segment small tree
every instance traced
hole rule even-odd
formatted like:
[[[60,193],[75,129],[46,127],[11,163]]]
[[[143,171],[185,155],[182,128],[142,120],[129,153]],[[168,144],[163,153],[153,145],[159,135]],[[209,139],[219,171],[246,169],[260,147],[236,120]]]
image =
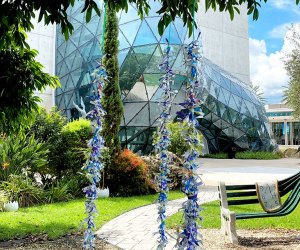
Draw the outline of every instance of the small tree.
[[[285,66],[286,69],[289,77],[289,83],[287,88],[284,92],[284,102],[286,102],[290,107],[294,109],[294,111],[293,115],[296,117],[300,117],[300,35],[296,28],[296,26],[292,26],[291,31],[292,31],[292,35],[290,39],[290,40],[294,46],[294,49],[290,53],[286,55]]]
[[[123,105],[121,99],[121,92],[119,84],[119,76],[118,53],[118,48],[119,44],[118,39],[118,20],[115,11],[107,8],[106,30],[105,34],[104,43],[104,57],[103,61],[108,75],[109,83],[105,85],[103,92],[104,93],[103,102],[103,106],[106,111],[103,127],[103,134],[105,141],[106,145],[109,149],[111,153],[113,159],[120,149],[121,149],[119,135],[119,130],[122,117],[123,113]]]

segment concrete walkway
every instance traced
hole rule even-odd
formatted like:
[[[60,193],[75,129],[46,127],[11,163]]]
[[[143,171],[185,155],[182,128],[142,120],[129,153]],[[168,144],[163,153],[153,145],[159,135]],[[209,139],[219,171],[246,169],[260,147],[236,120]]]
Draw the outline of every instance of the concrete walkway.
[[[198,173],[201,177],[206,186],[217,186],[218,182],[222,181],[228,184],[253,184],[256,182],[268,181],[278,179],[276,180],[280,180],[288,177],[300,171],[300,159],[292,158],[283,158],[285,159],[271,160],[250,160],[228,159],[198,159],[203,165],[198,171]]]
[[[111,244],[126,250],[149,250],[156,249],[158,235],[153,234],[158,231],[158,224],[157,219],[158,217],[156,204],[153,204],[132,210],[119,216],[105,224],[96,233],[98,237],[105,240]],[[218,193],[216,188],[210,188],[208,189],[204,189],[199,192],[199,199],[201,203],[212,201],[218,199]],[[178,199],[180,200],[169,201],[167,208],[167,217],[177,212],[181,207],[185,199]],[[176,249],[174,248],[176,241],[169,236],[169,243],[167,249]]]

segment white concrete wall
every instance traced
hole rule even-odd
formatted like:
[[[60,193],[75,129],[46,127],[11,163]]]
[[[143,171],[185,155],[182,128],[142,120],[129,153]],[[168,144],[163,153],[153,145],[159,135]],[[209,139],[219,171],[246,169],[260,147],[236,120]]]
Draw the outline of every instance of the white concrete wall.
[[[28,33],[28,37],[27,40],[31,48],[37,50],[39,53],[37,57],[36,56],[37,61],[41,63],[45,67],[43,71],[55,76],[55,37],[56,29],[54,25],[45,26],[43,22],[39,23],[35,20],[33,20],[34,28],[33,32]],[[54,89],[47,87],[43,93],[36,92],[37,97],[38,95],[43,101],[39,104],[44,107],[48,110],[52,108],[55,104],[54,99]]]
[[[240,15],[236,13],[233,21],[230,20],[229,13],[225,12],[221,13],[217,11],[215,12],[211,9],[205,12],[205,1],[200,1],[200,6],[198,14],[198,23],[202,33],[202,40],[204,53],[205,57],[246,83],[250,83],[249,49],[248,28],[248,18],[246,12],[246,6],[242,6]]]

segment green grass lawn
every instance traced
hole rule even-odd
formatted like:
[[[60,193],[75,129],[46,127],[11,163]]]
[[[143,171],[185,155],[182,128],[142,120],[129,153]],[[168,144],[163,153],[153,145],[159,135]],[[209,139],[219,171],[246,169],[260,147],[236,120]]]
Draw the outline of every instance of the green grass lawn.
[[[22,237],[35,234],[47,234],[50,239],[54,239],[71,232],[83,230],[80,225],[85,216],[84,211],[84,198],[71,201],[44,205],[21,209],[17,212],[0,212],[0,240],[6,240],[18,237]],[[153,203],[157,199],[157,195],[148,195],[146,196],[140,196],[123,198],[119,197],[115,198],[102,198],[97,200],[97,207],[99,211],[99,215],[96,219],[96,226],[99,227],[108,221],[121,214],[134,208]],[[178,191],[171,191],[168,199],[175,199],[184,197],[182,193]]]
[[[296,229],[300,229],[300,206],[298,206],[292,213],[287,216],[279,217],[275,217],[255,219],[237,220],[237,229],[266,229],[273,228]],[[203,217],[203,221],[200,223],[203,228],[220,228],[220,210],[219,201],[215,201],[203,205],[204,211],[201,212],[201,216]],[[230,210],[234,211],[238,213],[245,213],[262,211],[261,207],[257,203],[252,205],[234,206],[230,206]],[[182,212],[178,212],[167,219],[167,228],[175,228],[183,222],[182,217]]]

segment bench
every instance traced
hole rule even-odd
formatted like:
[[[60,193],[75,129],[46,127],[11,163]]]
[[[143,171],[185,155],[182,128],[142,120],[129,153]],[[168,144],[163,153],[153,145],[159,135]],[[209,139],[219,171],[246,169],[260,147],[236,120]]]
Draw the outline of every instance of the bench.
[[[242,213],[238,214],[233,211],[229,210],[229,207],[233,205],[242,205],[255,204],[260,203],[256,191],[256,187],[254,184],[250,185],[227,185],[226,186],[224,182],[220,182],[218,187],[219,191],[221,214],[221,231],[223,234],[228,236],[231,243],[238,244],[238,240],[236,230],[236,220],[243,219],[263,218],[267,217],[271,217],[284,216],[290,214],[297,206],[299,202],[300,198],[300,172],[292,176],[278,182],[278,187],[280,198],[286,195],[289,193],[288,197],[282,205],[280,209],[275,212],[258,212]]]

